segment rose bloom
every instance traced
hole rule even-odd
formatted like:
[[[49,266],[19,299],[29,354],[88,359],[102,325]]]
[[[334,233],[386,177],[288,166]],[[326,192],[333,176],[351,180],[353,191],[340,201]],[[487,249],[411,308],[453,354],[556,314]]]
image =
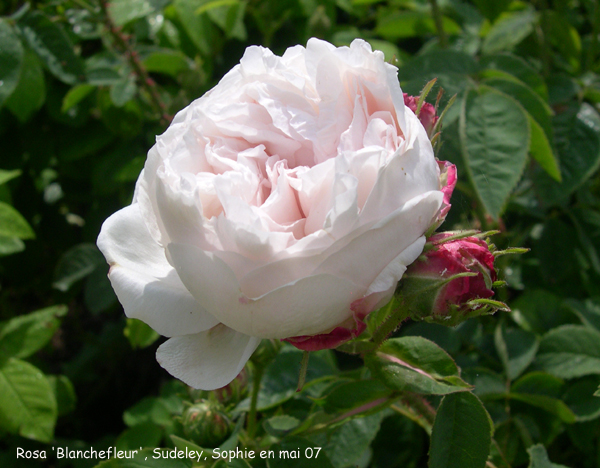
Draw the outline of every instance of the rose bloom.
[[[439,221],[449,206],[447,167],[442,175],[425,130],[413,112],[405,107],[396,68],[384,62],[384,55],[361,40],[340,48],[313,38],[306,45],[289,48],[281,57],[262,47],[249,47],[240,62],[210,91],[178,113],[151,150],[137,182],[132,204],[106,219],[97,242],[111,267],[109,277],[127,316],[142,320],[161,334],[171,338],[158,348],[157,359],[168,372],[195,388],[219,389],[235,378],[263,338],[286,339],[305,350],[332,347],[362,331],[364,316],[390,299],[407,266],[423,252],[425,230]]]

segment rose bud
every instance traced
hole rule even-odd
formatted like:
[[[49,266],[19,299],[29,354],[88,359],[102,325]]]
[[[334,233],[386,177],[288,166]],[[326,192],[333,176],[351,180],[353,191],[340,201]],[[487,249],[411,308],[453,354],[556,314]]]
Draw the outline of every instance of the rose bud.
[[[400,284],[398,298],[404,301],[411,318],[453,326],[473,316],[495,312],[496,309],[507,309],[505,304],[488,299],[494,295],[492,288],[498,277],[494,265],[495,256],[486,241],[476,237],[465,237],[452,233],[439,233],[429,238],[423,255],[409,267]]]
[[[439,118],[436,114],[436,109],[431,103],[423,102],[418,114],[418,118],[425,129],[428,135],[431,136],[432,131]],[[418,100],[419,98],[415,96],[410,96],[406,93],[403,93],[404,101],[405,105],[412,111],[417,115]]]
[[[263,47],[249,46],[241,60],[213,89],[178,113],[163,135],[158,136],[138,179],[132,203],[105,220],[97,244],[110,265],[109,278],[127,316],[138,318],[169,339],[158,348],[157,360],[170,373],[192,387],[210,390],[223,387],[235,378],[263,339],[286,340],[303,349],[331,348],[357,335],[364,327],[365,316],[390,301],[406,268],[422,253],[427,232],[443,218],[452,179],[445,164],[439,166],[425,128],[404,102],[395,67],[385,62],[383,52],[373,51],[367,42],[357,39],[347,48],[311,38],[306,47],[291,47],[280,57]]]
[[[226,440],[233,430],[233,424],[225,412],[223,405],[217,402],[206,400],[201,400],[185,409],[181,419],[185,436],[191,441],[197,444],[201,447],[216,447]]]

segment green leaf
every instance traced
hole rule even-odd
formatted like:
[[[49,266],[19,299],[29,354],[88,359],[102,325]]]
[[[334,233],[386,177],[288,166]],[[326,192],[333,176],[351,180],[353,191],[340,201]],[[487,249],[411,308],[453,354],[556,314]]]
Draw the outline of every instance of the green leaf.
[[[350,420],[330,431],[326,435],[323,442],[317,438],[318,443],[323,446],[323,450],[335,468],[342,468],[358,466],[361,459],[364,454],[369,448],[380,428],[385,412],[379,412],[368,416]]]
[[[510,393],[505,395],[499,395],[499,398],[511,398],[509,399],[520,401],[544,410],[560,418],[564,423],[571,424],[576,422],[576,417],[572,410],[562,401],[559,399],[541,395],[521,393]]]
[[[185,451],[186,449],[189,451],[198,451],[207,450],[190,441],[177,436],[172,433],[169,437],[173,443],[175,447],[181,450]],[[212,454],[212,451],[209,452]]]
[[[523,107],[539,125],[543,130],[550,142],[553,138],[551,122],[551,118],[553,114],[552,110],[545,100],[540,97],[534,90],[516,78],[510,77],[496,77],[485,79],[482,83],[510,96],[520,103]]]
[[[25,244],[20,239],[16,237],[12,237],[4,236],[0,235],[0,256],[8,255],[20,252],[25,249]]]
[[[31,239],[35,238],[35,233],[27,222],[18,211],[6,203],[0,201],[0,236],[15,237],[21,239]]]
[[[564,324],[574,322],[572,314],[563,307],[559,297],[546,290],[536,289],[527,291],[511,304],[513,309],[512,316],[522,329],[539,334],[543,334],[552,329]]]
[[[600,374],[600,332],[591,329],[584,326],[574,325],[564,325],[549,332],[542,338],[535,362],[536,366],[558,377],[568,379],[594,374]]]
[[[127,322],[123,333],[134,349],[139,348],[141,349],[149,346],[155,342],[160,336],[160,335],[145,323],[137,319],[127,318]]]
[[[71,85],[82,79],[84,75],[83,61],[75,54],[73,44],[61,26],[55,23],[39,11],[32,11],[23,16],[18,22],[18,26],[30,47],[38,56],[46,66],[50,72],[60,80]]]
[[[407,324],[401,328],[400,333],[403,336],[419,336],[431,340],[446,351],[451,355],[458,352],[461,346],[460,336],[455,329],[434,323],[416,322],[418,323]]]
[[[39,369],[28,363],[14,358],[10,358],[0,363],[0,428],[12,433],[16,433],[24,437],[45,442],[51,442],[57,417],[57,405],[52,388],[46,377]]]
[[[527,450],[530,456],[530,463],[528,468],[568,468],[563,465],[553,464],[549,459],[545,447],[541,444],[530,446]]]
[[[39,60],[33,52],[27,50],[24,56],[19,81],[16,88],[6,101],[7,108],[22,122],[28,121],[33,114],[40,109],[45,100],[46,92],[43,70]]]
[[[115,449],[124,451],[133,450],[137,450],[141,448],[153,448],[159,446],[162,438],[162,428],[151,422],[145,422],[126,429],[115,441]]]
[[[94,90],[96,86],[89,84],[79,84],[70,89],[64,97],[61,108],[62,112],[66,112],[80,102]]]
[[[239,4],[241,0],[207,0],[194,12],[199,15],[202,13],[209,11],[213,9],[220,8],[224,6],[229,6]]]
[[[189,59],[181,52],[169,49],[162,49],[158,50],[152,50],[143,56],[143,64],[149,72],[166,74],[176,78],[181,72],[193,68],[193,63],[190,63]]]
[[[551,145],[547,135],[538,122],[529,115],[529,120],[531,132],[531,139],[529,149],[531,155],[539,164],[551,178],[558,182],[562,180],[559,164]]]
[[[212,468],[252,468],[252,467],[247,460],[240,458],[234,458],[230,459],[222,459],[218,460],[215,464],[210,467]],[[256,459],[256,454],[255,457]]]
[[[429,454],[429,468],[484,468],[490,451],[493,424],[485,408],[476,396],[468,392],[462,392],[445,396],[438,409],[432,432]]]
[[[53,287],[64,292],[70,289],[73,284],[92,273],[99,265],[104,265],[105,261],[103,256],[95,245],[90,243],[81,243],[68,250],[59,260],[55,269]]]
[[[478,65],[471,56],[457,51],[445,50],[441,51],[434,51],[418,56],[401,67],[398,72],[403,91],[415,95],[419,94],[424,84],[434,78],[438,78],[438,84],[445,90],[445,94],[449,97],[464,91],[472,81],[468,76],[478,72]],[[449,123],[446,117],[445,123]]]
[[[18,169],[12,170],[4,170],[0,169],[0,185],[2,185],[15,178],[21,175],[22,171]]]
[[[496,71],[502,74],[507,74],[515,77],[535,91],[544,101],[548,101],[548,90],[543,78],[529,63],[519,56],[508,53],[499,53],[501,54],[487,55],[480,58],[480,66],[483,71],[480,73],[484,76],[488,76],[492,71]]]
[[[391,339],[384,343],[376,354],[366,355],[365,363],[374,375],[391,389],[401,391],[410,391],[427,394],[444,394],[468,390],[469,386],[459,376],[459,369],[448,354],[434,343],[423,338],[409,337]]]
[[[332,392],[327,395],[324,402],[324,410],[328,413],[333,413],[349,411],[364,405],[385,403],[385,401],[377,403],[378,400],[386,400],[392,393],[390,389],[385,386],[378,380],[361,380],[344,383],[335,387]]]
[[[266,432],[276,437],[280,437],[291,431],[300,425],[300,420],[294,417],[286,415],[277,415],[263,421],[263,426]]]
[[[504,330],[502,326],[498,325],[495,334],[495,341],[496,349],[502,361],[508,379],[513,380],[517,377],[530,365],[534,358],[538,348],[538,343],[536,337],[533,333],[518,329]]]
[[[484,54],[493,54],[498,52],[512,49],[530,34],[533,30],[538,18],[537,14],[533,8],[528,8],[518,12],[503,13],[500,17],[494,24],[483,41],[482,50]]]
[[[15,317],[9,320],[0,323],[0,357],[9,357],[24,358],[31,355],[46,345],[58,328],[60,324],[59,317],[64,316],[67,312],[67,307],[62,305],[58,305],[20,316]]]
[[[109,14],[113,21],[118,26],[122,26],[134,20],[146,17],[147,16],[162,8],[168,2],[164,0],[112,0],[108,5]]]
[[[554,118],[554,128],[555,140],[560,162],[562,178],[562,183],[557,182],[541,172],[534,177],[534,184],[541,200],[544,205],[553,205],[564,200],[594,174],[600,165],[600,118],[592,106],[583,102],[580,107],[570,106]]]
[[[507,10],[512,0],[495,0],[491,2],[488,0],[474,0],[474,4],[476,5],[478,10],[488,19],[491,21],[495,20],[500,14]]]
[[[506,381],[502,376],[486,368],[480,367],[468,367],[461,373],[464,380],[473,386],[473,393],[482,399],[488,395],[500,394],[505,392],[506,388]]]
[[[559,13],[548,9],[542,12],[541,24],[544,30],[545,36],[550,43],[568,60],[573,69],[577,70],[579,67],[579,62],[582,46],[580,37],[576,29]]]
[[[75,410],[77,401],[75,390],[70,380],[64,375],[49,375],[47,377],[56,399],[58,415],[61,416],[69,413]]]
[[[559,398],[562,392],[564,381],[559,378],[544,372],[536,371],[526,374],[513,383],[511,390],[513,392],[527,394],[542,395],[554,398]]]
[[[213,50],[216,33],[218,32],[215,26],[206,13],[198,15],[196,12],[205,2],[205,0],[174,0],[173,5],[182,24],[188,36],[201,53],[211,57]]]
[[[195,13],[200,14],[206,11],[211,20],[223,30],[228,38],[235,38],[244,41],[247,39],[247,32],[244,23],[244,17],[247,5],[247,1],[231,0],[217,0],[210,1],[199,8]]]
[[[0,108],[16,88],[18,84],[23,60],[24,51],[20,40],[9,23],[0,17]]]
[[[594,299],[587,299],[583,301],[572,299],[565,300],[565,303],[573,313],[577,315],[583,324],[600,332],[600,300],[596,298]]]
[[[391,12],[386,9],[382,9],[377,21],[377,25],[375,29],[375,33],[389,40],[396,41],[399,39],[432,35],[436,34],[436,28],[434,20],[431,14],[425,11],[395,11]],[[460,26],[453,20],[443,15],[442,20],[444,31],[450,35],[459,34],[461,30]]]
[[[462,152],[470,178],[476,192],[484,207],[495,220],[500,216],[511,192],[519,180],[526,164],[530,137],[528,117],[519,104],[510,97],[487,88],[481,87],[467,92],[460,115],[460,137]]]
[[[600,399],[595,396],[596,389],[600,383],[600,379],[596,376],[592,376],[573,382],[567,389],[564,395],[563,399],[566,404],[575,414],[577,421],[581,422],[594,420],[600,417]]]
[[[123,78],[118,82],[111,86],[110,91],[110,96],[112,101],[115,106],[120,107],[124,105],[130,100],[134,98],[137,92],[137,88],[135,80],[133,76],[128,76]]]
[[[172,422],[172,412],[164,398],[148,397],[141,400],[123,413],[123,420],[127,426],[132,427],[139,424],[150,422],[160,426],[169,426]]]

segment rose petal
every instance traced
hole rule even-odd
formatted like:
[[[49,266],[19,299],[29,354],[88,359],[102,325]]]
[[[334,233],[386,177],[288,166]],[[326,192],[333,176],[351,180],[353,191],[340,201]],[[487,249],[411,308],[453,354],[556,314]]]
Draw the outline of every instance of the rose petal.
[[[223,323],[240,332],[263,338],[285,338],[291,336],[315,334],[334,327],[351,316],[350,303],[362,296],[364,289],[343,278],[327,274],[321,274],[303,278],[274,290],[262,296],[254,298],[249,297],[242,291],[234,273],[226,264],[215,255],[192,246],[179,244],[169,244],[168,249],[170,258],[180,277],[197,300]]]
[[[133,204],[112,215],[103,225],[98,240],[98,246],[111,266],[109,279],[128,317],[141,319],[162,335],[169,336],[197,333],[213,327],[218,321],[201,307],[181,282],[176,272],[166,259],[164,251],[151,236],[143,221],[138,204]]]
[[[260,343],[260,339],[239,333],[221,324],[219,324],[209,330],[198,334],[174,337],[162,344],[158,349],[156,355],[158,363],[172,375],[194,388],[206,390],[212,390],[223,387],[232,381],[241,371],[247,361]]]
[[[366,289],[375,279],[394,259],[419,238],[431,223],[441,204],[443,195],[438,191],[433,191],[412,199],[372,228],[350,242],[343,248],[332,254],[326,255],[326,259],[314,274],[327,273],[342,278],[362,286]]]

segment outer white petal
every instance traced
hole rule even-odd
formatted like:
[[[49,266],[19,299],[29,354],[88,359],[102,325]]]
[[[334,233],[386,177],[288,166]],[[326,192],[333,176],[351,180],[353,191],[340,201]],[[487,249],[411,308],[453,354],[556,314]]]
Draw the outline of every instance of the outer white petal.
[[[218,321],[204,310],[187,290],[165,257],[164,249],[154,240],[144,223],[138,204],[134,204],[120,210],[106,220],[98,238],[98,246],[111,266],[109,279],[128,317],[141,319],[162,335],[169,336],[191,334],[206,330],[216,325]]]
[[[402,207],[383,219],[372,228],[354,239],[341,249],[330,255],[314,273],[327,273],[347,280],[363,287],[365,291],[381,272],[400,254],[424,234],[430,225],[442,202],[443,194],[439,191],[432,191],[412,199]]]
[[[400,280],[409,265],[415,261],[423,251],[426,240],[425,236],[421,236],[394,259],[375,279],[368,289],[366,295],[390,291],[392,294],[395,289],[399,280]]]
[[[171,261],[183,282],[198,301],[224,324],[242,333],[263,338],[286,338],[292,336],[316,334],[332,328],[351,316],[350,304],[364,294],[366,288],[362,288],[346,279],[327,274],[309,276],[283,286],[257,298],[250,298],[242,291],[234,273],[227,265],[214,254],[189,245],[169,244],[168,249]]]
[[[260,342],[259,338],[241,334],[222,324],[220,324],[207,331],[192,335],[179,336],[170,339],[158,348],[156,355],[158,363],[172,375],[194,388],[206,390],[212,390],[223,387],[229,383],[237,376]]]

